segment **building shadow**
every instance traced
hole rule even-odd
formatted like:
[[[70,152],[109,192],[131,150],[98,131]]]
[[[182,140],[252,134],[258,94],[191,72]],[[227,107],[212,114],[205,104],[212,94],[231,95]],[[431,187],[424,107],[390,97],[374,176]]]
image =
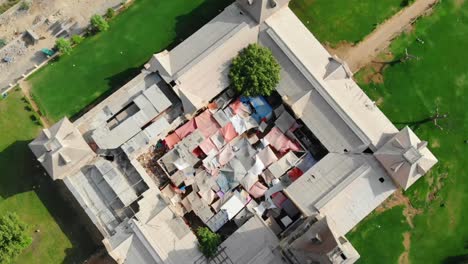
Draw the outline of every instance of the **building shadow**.
[[[180,16],[176,18],[176,27],[175,25],[176,39],[165,49],[170,50],[174,48],[179,44],[189,37],[224,10],[228,6],[234,2],[234,0],[205,0],[204,2],[189,13]]]
[[[175,40],[164,49],[170,50],[182,42],[221,12],[234,1],[232,0],[207,0],[189,13],[176,18],[176,27],[175,25],[176,36]],[[137,76],[141,72],[143,65],[137,67],[129,68],[106,78],[109,89],[100,96],[94,100],[79,112],[70,118],[72,121],[77,119],[109,96],[128,82]],[[158,52],[161,50],[156,50],[153,52]]]
[[[81,263],[97,250],[99,250],[101,238],[99,233],[79,205],[62,182],[58,181],[53,181],[48,175],[33,155],[28,146],[29,141],[17,141],[0,152],[0,166],[2,169],[0,177],[0,196],[6,199],[20,193],[31,191],[35,192],[48,212],[71,243],[73,247],[66,250],[66,257],[63,263]]]

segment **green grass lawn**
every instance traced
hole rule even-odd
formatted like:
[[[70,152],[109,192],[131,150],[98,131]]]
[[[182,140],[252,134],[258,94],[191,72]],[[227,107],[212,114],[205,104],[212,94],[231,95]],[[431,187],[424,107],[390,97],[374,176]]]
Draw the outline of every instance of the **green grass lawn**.
[[[403,206],[398,206],[379,214],[373,213],[358,225],[358,232],[351,233],[348,237],[361,256],[361,262],[370,263],[382,263],[383,258],[388,263],[397,263],[400,254],[393,254],[396,252],[401,252],[405,249],[402,243],[403,237],[403,233],[409,231],[409,226],[403,214]],[[385,241],[385,247],[380,243],[370,243],[370,241]]]
[[[0,101],[0,126],[1,130],[0,145],[0,215],[10,211],[16,212],[22,220],[29,225],[29,232],[33,239],[32,245],[19,256],[16,263],[66,263],[81,262],[95,250],[95,245],[89,239],[80,224],[74,223],[76,215],[59,197],[56,187],[35,161],[33,156],[27,145],[32,138],[36,137],[41,127],[33,121],[33,112],[28,111],[29,104],[22,100],[22,94],[19,90],[10,93],[6,99]],[[62,223],[67,223],[67,227],[61,227]],[[40,233],[34,233],[38,228]]]
[[[43,113],[52,121],[56,121],[65,116],[73,116],[91,103],[105,96],[128,81],[140,71],[142,66],[152,55],[182,40],[190,35],[230,4],[233,0],[173,0],[169,1],[153,0],[136,0],[129,8],[110,22],[110,30],[87,39],[76,48],[71,55],[62,57],[56,62],[49,64],[31,77],[32,95]]]
[[[450,0],[442,1],[431,16],[423,18],[416,24],[415,31],[396,40],[390,48],[397,59],[408,49],[408,53],[419,58],[390,66],[384,70],[384,84],[360,84],[374,100],[382,99],[381,108],[388,117],[400,127],[409,124],[422,139],[428,140],[430,148],[440,161],[432,172],[413,186],[406,193],[415,207],[423,209],[423,213],[416,216],[414,220],[415,227],[411,230],[410,259],[411,263],[466,263],[468,258],[468,173],[466,169],[468,153],[468,144],[463,142],[468,139],[468,68],[466,63],[468,56],[468,2]],[[374,217],[363,224],[350,236],[363,256],[361,263],[375,263],[373,254],[364,255],[376,245],[391,250],[396,257],[402,252],[401,248],[393,249],[393,242],[378,236],[379,233],[395,229],[391,226],[376,230],[373,225],[386,219],[383,214]],[[444,129],[439,129],[431,122],[418,125],[417,121],[432,116],[437,107],[441,114],[448,114],[448,118],[438,122]],[[378,263],[395,263],[394,258],[382,258]],[[364,74],[369,73],[365,70],[356,76],[362,80]],[[425,42],[417,41],[416,37]],[[397,230],[398,235],[403,231]]]
[[[295,13],[314,35],[323,43],[328,43],[333,47],[343,41],[353,43],[357,43],[374,30],[375,26],[381,23],[390,17],[402,8],[402,4],[405,0],[292,0],[290,6]]]

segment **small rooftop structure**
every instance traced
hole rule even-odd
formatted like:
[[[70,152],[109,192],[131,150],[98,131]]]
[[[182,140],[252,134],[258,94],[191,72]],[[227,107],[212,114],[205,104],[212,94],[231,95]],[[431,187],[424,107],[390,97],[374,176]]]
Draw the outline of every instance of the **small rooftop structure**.
[[[290,263],[296,264],[309,263],[332,264],[337,264],[352,263],[359,259],[359,254],[347,240],[346,238],[335,234],[326,217],[324,217],[317,221],[313,218],[306,219],[303,224],[287,237],[282,240],[281,244],[283,253],[288,259]]]
[[[281,8],[287,5],[291,0],[236,0],[240,7],[250,15],[256,22],[261,23],[266,19],[277,11]]]
[[[161,88],[154,84],[147,89],[136,95],[132,102],[117,112],[108,120],[106,125],[100,127],[93,132],[92,137],[100,149],[116,149],[142,131],[151,120],[160,115],[171,106],[171,102],[165,95]],[[167,122],[158,124],[162,126],[170,126]],[[146,135],[149,139],[150,135]]]
[[[60,179],[72,174],[78,170],[95,156],[94,153],[85,141],[80,133],[70,121],[66,117],[48,129],[43,129],[40,135],[33,141],[29,145],[32,151],[51,177],[53,180]]]
[[[399,185],[406,190],[415,182],[432,168],[437,162],[437,160],[427,147],[427,142],[420,140],[409,127],[405,127],[396,135],[374,154],[375,158],[382,164],[385,169],[394,180]]]

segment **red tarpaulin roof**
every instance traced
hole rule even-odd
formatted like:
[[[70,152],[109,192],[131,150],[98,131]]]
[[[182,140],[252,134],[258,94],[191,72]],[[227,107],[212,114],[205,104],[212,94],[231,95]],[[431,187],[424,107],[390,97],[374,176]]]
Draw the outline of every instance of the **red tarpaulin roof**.
[[[206,138],[199,146],[202,151],[207,155],[213,150],[216,150],[214,151],[218,152],[218,150],[217,148],[211,140],[210,138]]]
[[[300,151],[301,149],[298,144],[297,144],[293,142],[286,136],[276,127],[274,127],[264,138],[269,142],[271,146],[275,148],[278,152],[284,153],[290,150],[296,151]]]
[[[204,111],[204,112],[197,116],[195,118],[196,125],[197,127],[205,138],[208,138],[214,134],[220,127],[219,125],[214,118],[213,118],[211,113],[207,110]]]
[[[221,132],[223,136],[226,141],[226,142],[230,142],[233,139],[238,136],[238,134],[235,129],[232,123],[230,121],[227,125],[220,129]]]
[[[187,136],[197,129],[197,127],[194,119],[192,119],[177,129],[175,132],[181,140]]]
[[[172,133],[165,138],[165,142],[168,148],[171,149],[179,142],[182,141],[176,133]]]
[[[300,169],[296,167],[294,168],[288,172],[288,174],[291,180],[292,181],[294,182],[296,180],[301,176],[303,175],[302,169],[301,171]]]
[[[258,198],[263,196],[268,189],[268,188],[259,182],[256,182],[250,189],[249,191],[248,191],[250,195],[251,195],[255,198]]]

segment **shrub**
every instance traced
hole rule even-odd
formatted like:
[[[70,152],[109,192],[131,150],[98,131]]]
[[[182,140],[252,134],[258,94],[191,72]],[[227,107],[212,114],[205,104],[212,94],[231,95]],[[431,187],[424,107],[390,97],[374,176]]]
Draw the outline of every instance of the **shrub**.
[[[76,45],[80,44],[85,38],[83,36],[77,35],[73,35],[71,38],[72,43]]]
[[[109,29],[109,25],[107,21],[101,16],[96,14],[92,16],[90,21],[91,27],[92,30],[96,32],[96,31],[99,32],[106,31]]]
[[[200,251],[207,257],[212,257],[216,254],[218,247],[221,243],[221,239],[219,235],[211,231],[208,227],[202,227],[197,229],[197,236],[198,238]]]
[[[59,51],[62,54],[66,54],[66,55],[70,54],[73,48],[71,43],[69,40],[62,38],[60,38],[56,40],[56,47]]]
[[[1,38],[0,39],[0,48],[5,46],[7,43],[5,39]]]
[[[0,263],[12,263],[15,258],[26,248],[31,244],[32,240],[27,233],[27,225],[21,221],[16,214],[12,213],[7,213],[0,218]]]
[[[107,19],[110,19],[114,17],[115,15],[115,10],[112,8],[108,8],[106,12],[106,15]]]
[[[238,92],[246,96],[256,96],[263,95],[268,96],[274,91],[280,79],[280,66],[270,50],[257,44],[250,44],[247,48],[243,49],[236,58],[233,59],[229,75],[232,84]]]
[[[22,1],[19,7],[19,11],[20,10],[24,11],[29,9],[31,5],[31,2],[29,1],[24,0],[26,1]]]

